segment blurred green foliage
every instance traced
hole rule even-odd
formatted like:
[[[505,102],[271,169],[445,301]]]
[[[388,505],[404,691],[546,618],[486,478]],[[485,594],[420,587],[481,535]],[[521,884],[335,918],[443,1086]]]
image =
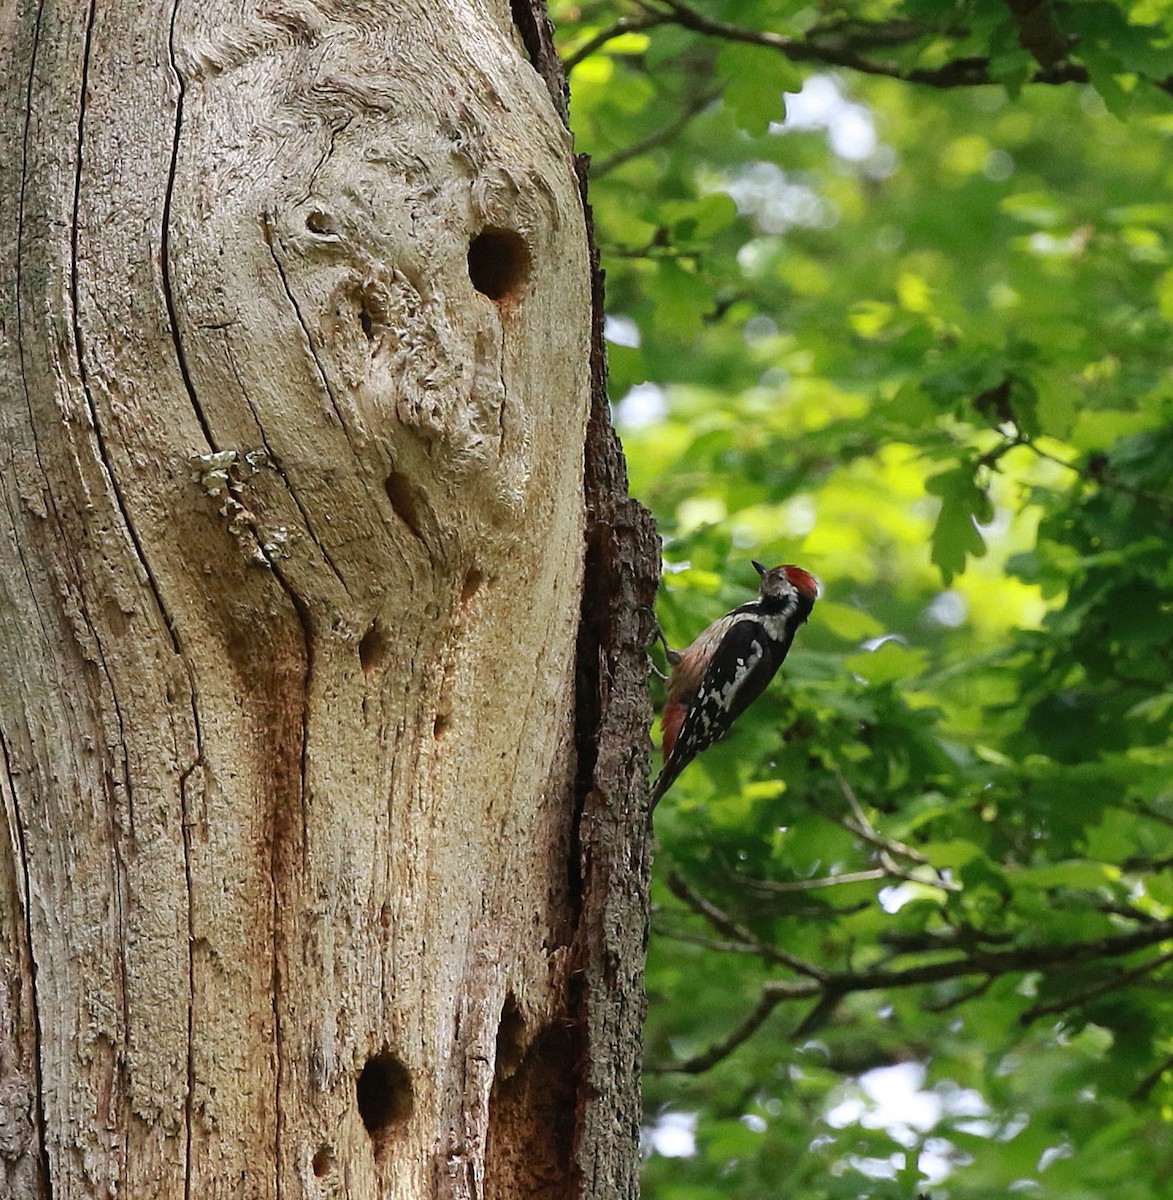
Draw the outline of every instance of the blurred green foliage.
[[[754,591],[751,559],[795,562],[821,576],[825,593],[776,682],[731,735],[686,771],[656,813],[657,858],[648,978],[646,1195],[657,1200],[892,1197],[1146,1200],[1168,1195],[1173,1177],[1173,569],[1173,2],[1077,0],[1035,6],[994,0],[599,2],[552,2],[560,48],[570,65],[576,144],[594,158],[591,198],[607,276],[612,391],[635,494],[654,510],[665,542],[659,618],[673,646]]]

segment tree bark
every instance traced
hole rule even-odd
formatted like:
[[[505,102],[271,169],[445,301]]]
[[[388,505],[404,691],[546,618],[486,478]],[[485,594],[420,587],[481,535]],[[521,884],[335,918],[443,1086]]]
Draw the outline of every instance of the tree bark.
[[[127,5],[75,2],[0,7],[0,219],[11,234],[0,249],[0,806],[0,1195],[18,1197],[615,1197],[635,1194],[638,1039],[647,854],[643,648],[655,574],[655,542],[646,514],[630,501],[608,417],[588,232],[543,19],[525,0],[380,3],[304,0]]]

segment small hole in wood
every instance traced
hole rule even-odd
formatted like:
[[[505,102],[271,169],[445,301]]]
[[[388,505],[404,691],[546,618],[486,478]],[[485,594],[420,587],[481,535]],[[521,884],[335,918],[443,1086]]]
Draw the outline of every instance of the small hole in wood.
[[[451,722],[450,714],[446,713],[438,713],[434,721],[433,732],[434,738],[440,739],[447,730]]]
[[[386,297],[377,284],[367,281],[356,288],[353,295],[360,327],[367,341],[374,343],[381,341],[388,329],[388,314]],[[371,347],[373,352],[378,347]]]
[[[364,673],[368,673],[380,665],[385,659],[390,645],[388,636],[376,620],[363,636],[359,643],[359,652],[360,664]]]
[[[336,236],[337,232],[327,214],[319,210],[313,210],[306,216],[305,225],[310,232],[323,236]]]
[[[504,1000],[496,1038],[496,1074],[499,1079],[507,1079],[515,1073],[523,1058],[525,1047],[525,1021],[515,998],[511,992]]]
[[[314,1154],[312,1160],[312,1169],[315,1177],[321,1178],[328,1174],[336,1162],[332,1149],[328,1146],[323,1145]]]
[[[357,1079],[356,1090],[359,1114],[374,1146],[376,1154],[383,1150],[394,1130],[410,1119],[414,1104],[413,1091],[409,1072],[404,1064],[388,1050],[367,1060]]]
[[[419,491],[406,475],[399,472],[392,472],[385,481],[385,490],[394,511],[417,539],[423,540],[421,529],[419,506],[417,496]]]
[[[477,593],[484,580],[484,573],[479,569],[474,567],[466,574],[461,594],[461,605],[467,605]]]
[[[529,275],[531,256],[525,241],[514,231],[490,227],[481,232],[470,244],[468,254],[468,267],[470,280],[478,291],[497,302],[515,299],[524,287]]]

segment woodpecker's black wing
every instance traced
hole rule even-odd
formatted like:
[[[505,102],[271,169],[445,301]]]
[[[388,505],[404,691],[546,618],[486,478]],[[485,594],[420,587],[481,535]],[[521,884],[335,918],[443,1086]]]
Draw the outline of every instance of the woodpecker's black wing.
[[[698,754],[727,733],[735,719],[760,695],[776,672],[783,658],[777,652],[778,645],[755,617],[748,615],[732,624],[711,657],[698,689],[683,720],[678,737],[653,791],[653,804],[660,798],[687,764]]]
[[[764,690],[776,672],[782,659],[775,654],[776,644],[757,619],[747,618],[733,623],[707,667],[699,689],[682,726],[679,742],[691,742],[693,756],[726,734],[735,720]]]

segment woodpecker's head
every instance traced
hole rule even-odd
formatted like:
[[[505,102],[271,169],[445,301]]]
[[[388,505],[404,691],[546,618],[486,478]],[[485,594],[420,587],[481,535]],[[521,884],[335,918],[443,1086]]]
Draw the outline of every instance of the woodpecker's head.
[[[808,612],[820,594],[820,584],[816,578],[801,568],[788,564],[767,568],[754,560],[752,564],[760,575],[759,592],[760,598],[764,601],[784,602],[796,598]]]

